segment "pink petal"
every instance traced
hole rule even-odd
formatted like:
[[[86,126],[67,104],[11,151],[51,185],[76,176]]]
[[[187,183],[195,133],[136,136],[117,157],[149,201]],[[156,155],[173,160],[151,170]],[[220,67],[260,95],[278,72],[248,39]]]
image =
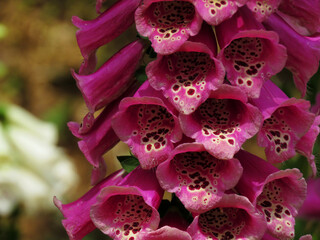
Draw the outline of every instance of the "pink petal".
[[[182,137],[179,121],[175,114],[175,112],[168,108],[165,99],[157,98],[157,95],[161,95],[151,88],[144,89],[142,88],[149,84],[144,84],[135,97],[123,99],[120,104],[118,113],[113,117],[112,126],[119,138],[124,142],[128,144],[132,152],[139,160],[142,168],[148,169],[156,166],[161,162],[167,159],[168,155],[174,148],[173,143],[179,141]],[[147,94],[147,96],[142,96],[139,94]],[[153,97],[149,97],[152,93]]]
[[[158,55],[158,58],[147,66],[146,71],[151,86],[157,90],[162,90],[164,95],[181,113],[188,114],[192,113],[196,108],[208,98],[210,94],[210,90],[215,90],[222,84],[225,73],[221,62],[217,60],[207,46],[201,43],[187,41],[174,53],[170,55]]]
[[[167,1],[157,0],[145,0],[137,9],[135,15],[135,19],[137,30],[141,35],[149,38],[155,51],[156,52],[162,54],[170,54],[177,50],[190,36],[194,36],[200,31],[202,20],[192,4],[191,1],[175,1],[171,0]]]
[[[198,12],[205,21],[211,25],[217,26],[218,25],[229,18],[237,11],[239,7],[243,6],[247,1],[248,0],[220,0],[216,1],[206,0],[195,0],[194,3]]]
[[[218,40],[221,47],[221,51],[218,56],[226,68],[227,76],[232,85],[237,86],[247,93],[250,98],[255,98],[259,97],[261,87],[266,80],[270,79],[270,77],[281,71],[285,65],[287,58],[285,47],[279,43],[278,35],[274,32],[264,30],[262,25],[256,21],[250,12],[247,8],[241,8],[232,18],[220,24],[216,29]]]
[[[180,230],[179,229],[167,226],[165,226],[155,231],[152,231],[145,234],[143,239],[150,240],[192,240],[191,237],[187,232]]]
[[[72,20],[74,25],[79,28],[76,34],[77,39],[79,47],[84,58],[84,62],[81,68],[80,74],[87,74],[94,69],[95,64],[88,60],[94,57],[96,49],[109,42],[118,36],[130,26],[134,21],[134,12],[141,0],[120,0],[114,4],[111,8],[107,10],[103,13],[97,18],[93,20],[85,21],[77,17],[73,17]],[[88,64],[90,67],[86,67]]]
[[[254,136],[258,131],[262,123],[262,118],[258,109],[250,104],[246,103],[246,98],[243,92],[238,88],[227,85],[224,85],[216,91],[212,92],[210,97],[193,113],[189,115],[180,114],[179,117],[183,132],[188,136],[196,140],[196,142],[203,144],[205,148],[210,154],[219,159],[231,159],[236,152],[240,149],[242,144],[248,139]]]
[[[295,20],[291,21],[294,25],[294,26],[307,28],[306,29],[308,30],[308,35],[310,35],[320,31],[320,14],[319,16],[320,9],[320,5],[319,0],[283,0],[280,5],[279,7],[279,11],[286,14]]]
[[[306,157],[311,167],[313,176],[317,176],[317,168],[315,164],[315,157],[313,154],[313,148],[318,135],[319,135],[320,130],[319,126],[320,124],[320,116],[317,116],[314,121],[314,122],[308,131],[304,136],[302,136],[296,146],[296,151]]]
[[[215,205],[215,207],[210,210],[195,217],[193,221],[187,230],[187,232],[191,235],[192,239],[202,240],[211,239],[261,239],[266,229],[266,225],[261,215],[256,212],[254,207],[246,197],[233,194],[228,195],[224,195],[223,199]]]
[[[276,11],[281,1],[282,0],[266,0],[262,1],[258,0],[249,0],[246,5],[247,5],[248,8],[253,12],[256,19],[261,22],[268,18],[270,15]]]
[[[70,240],[80,240],[96,228],[91,220],[90,215],[90,207],[96,202],[96,198],[104,187],[118,184],[122,180],[124,176],[124,170],[119,170],[106,178],[98,184],[96,185],[78,200],[68,204],[63,204],[54,196],[54,203],[61,212],[65,218],[62,223],[68,234]]]
[[[272,14],[264,23],[266,28],[277,32],[279,36],[281,43],[286,46],[288,55],[288,59],[286,63],[286,67],[293,73],[294,81],[296,86],[303,96],[305,95],[307,83],[312,76],[317,72],[319,64],[320,58],[320,36],[317,35],[308,37],[303,36],[294,31],[281,17],[276,14]]]
[[[194,143],[189,144],[184,144],[180,145],[173,151],[168,160],[160,164],[157,169],[157,177],[162,188],[169,192],[175,193],[184,205],[186,209],[194,213],[202,213],[212,208],[221,198],[226,190],[228,190],[234,187],[238,181],[242,173],[242,168],[237,159],[231,159],[226,161],[217,159],[212,156],[206,151],[202,144]]]
[[[299,209],[299,213],[298,217],[300,218],[309,219],[315,219],[319,220],[320,218],[320,178],[316,179],[311,179],[307,180],[307,196],[300,210]]]
[[[81,75],[77,74],[73,71],[72,73],[77,82],[79,88],[90,111],[95,111],[107,105],[118,97],[130,87],[134,80],[133,75],[139,64],[139,62],[142,56],[143,45],[141,41],[137,40],[129,44],[118,52],[105,63],[94,73],[87,75]]]
[[[113,147],[119,142],[119,138],[115,133],[111,126],[111,119],[118,110],[118,106],[121,98],[119,98],[108,106],[100,113],[95,120],[92,113],[87,114],[82,124],[74,123],[75,122],[67,123],[70,129],[75,136],[81,139],[78,143],[79,148],[83,153],[90,164],[92,164],[95,168],[99,168],[102,155]],[[121,97],[131,96],[133,95],[136,89],[136,85],[132,85]]]
[[[294,218],[297,214],[306,196],[306,183],[302,176],[301,172],[297,169],[293,169],[279,170],[262,159],[242,150],[237,153],[236,156],[240,161],[243,168],[243,174],[238,183],[236,190],[241,194],[248,197],[258,210],[264,217],[267,223],[268,230],[271,235],[277,238],[284,239],[290,239],[294,237],[294,226],[295,222]]]
[[[111,186],[103,189],[97,199],[97,201],[91,208],[91,218],[95,225],[104,233],[117,240],[132,240],[141,233],[157,229],[160,219],[157,209],[159,206],[163,195],[163,191],[160,187],[154,174],[153,170],[143,170],[138,167],[127,175],[125,179],[117,186]]]

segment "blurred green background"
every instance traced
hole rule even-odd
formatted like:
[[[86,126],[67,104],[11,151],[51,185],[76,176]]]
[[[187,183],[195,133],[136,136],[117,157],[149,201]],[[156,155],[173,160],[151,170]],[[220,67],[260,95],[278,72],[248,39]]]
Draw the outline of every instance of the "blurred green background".
[[[54,123],[59,128],[59,146],[64,147],[74,163],[80,176],[79,184],[72,189],[63,200],[64,204],[75,200],[86,192],[90,187],[90,181],[91,167],[77,147],[77,139],[68,131],[66,123],[70,121],[80,122],[87,111],[83,100],[70,73],[70,69],[78,69],[82,61],[81,55],[76,42],[75,33],[77,29],[71,24],[71,16],[76,15],[85,20],[94,19],[97,15],[95,11],[95,0],[0,0],[0,102],[10,102],[21,106],[42,120]],[[0,217],[0,240],[14,240],[18,239],[25,240],[68,240],[67,234],[61,224],[62,215],[58,210],[48,211],[40,211],[31,215],[26,215],[23,206],[18,206],[10,216]],[[132,27],[118,38],[98,51],[99,66],[121,47],[128,43],[136,34],[134,27]],[[304,220],[297,220],[297,236],[307,233],[314,233],[314,239],[320,239],[320,227],[319,220],[308,221]],[[274,79],[285,91],[290,96],[300,96],[293,86],[292,76],[285,69],[280,75],[285,81]],[[305,158],[298,156],[281,166],[283,168],[300,166],[306,177],[310,171]],[[308,100],[314,103],[316,94],[320,89],[319,81],[320,77],[319,71],[309,84]],[[117,154],[122,155],[127,153],[127,148],[121,143],[115,150],[105,156],[106,159],[114,159]],[[263,157],[263,150],[255,145],[253,140],[246,144],[247,149]],[[95,231],[84,239],[88,240],[108,239],[97,231]],[[315,147],[316,158],[319,163],[319,140]],[[113,166],[108,166],[109,173],[120,167],[116,162]],[[112,4],[115,0],[106,2],[105,7]]]

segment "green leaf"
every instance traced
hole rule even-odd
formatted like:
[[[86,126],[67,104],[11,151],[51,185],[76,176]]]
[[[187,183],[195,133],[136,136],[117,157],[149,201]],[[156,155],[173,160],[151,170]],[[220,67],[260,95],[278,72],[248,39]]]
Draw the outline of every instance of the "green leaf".
[[[131,155],[129,156],[117,156],[117,158],[119,161],[122,167],[125,171],[129,173],[130,172],[134,170],[140,164],[138,160],[135,156]]]
[[[147,76],[145,72],[145,66],[140,66],[135,73],[135,76],[137,80],[140,84],[144,83],[147,79]]]

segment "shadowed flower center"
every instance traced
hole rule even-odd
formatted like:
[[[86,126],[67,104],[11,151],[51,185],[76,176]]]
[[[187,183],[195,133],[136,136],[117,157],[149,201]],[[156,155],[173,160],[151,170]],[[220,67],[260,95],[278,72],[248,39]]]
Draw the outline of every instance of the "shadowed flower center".
[[[169,40],[173,41],[176,40],[180,40],[182,35],[186,34],[186,29],[189,23],[191,23],[194,17],[195,13],[194,7],[191,3],[182,1],[162,1],[160,2],[152,3],[148,10],[148,24],[153,28],[152,31],[156,31],[154,37],[158,42],[162,42],[162,40]]]
[[[243,86],[251,89],[254,84],[252,77],[257,76],[265,64],[265,59],[267,44],[265,39],[257,38],[246,38],[241,38],[233,40],[228,47],[224,50],[224,57],[229,61],[230,61],[233,66],[233,70],[239,73],[238,79],[235,79],[235,83],[240,86]],[[270,73],[269,76],[266,77],[271,77]]]
[[[193,193],[195,194],[191,201],[198,201],[197,193],[203,191],[207,193],[200,200],[205,206],[212,195],[217,193],[218,181],[220,177],[219,170],[221,167],[223,169],[224,161],[216,159],[207,152],[189,152],[176,155],[173,161],[174,166],[176,171],[179,175],[177,177],[180,183],[179,188],[180,192],[182,186],[187,186],[187,191],[192,194]]]
[[[169,79],[173,82],[171,86],[171,91],[173,102],[180,107],[178,108],[184,109],[184,105],[190,105],[191,101],[200,100],[201,98],[201,94],[205,89],[206,83],[206,79],[208,72],[215,69],[214,63],[208,54],[204,53],[196,52],[178,52],[173,54],[167,58],[167,64]],[[195,110],[196,106],[189,106],[190,110],[193,111]]]
[[[198,111],[201,117],[202,130],[202,134],[207,137],[212,137],[212,142],[218,144],[223,141],[227,142],[230,145],[235,145],[235,139],[234,134],[241,131],[240,127],[241,115],[235,107],[237,104],[235,100],[231,100],[215,99],[208,99],[205,103],[200,106]]]
[[[286,204],[286,199],[284,193],[285,183],[279,180],[274,181],[270,182],[265,185],[263,191],[257,200],[257,208],[264,216],[267,222],[268,226],[272,233],[278,236],[283,236],[289,239],[294,238],[294,227],[295,221],[291,213]]]
[[[290,140],[290,135],[292,131],[291,129],[286,123],[283,119],[283,116],[285,113],[284,109],[280,108],[269,118],[264,121],[263,126],[264,131],[267,138],[274,147],[274,152],[278,155],[282,154],[284,152],[288,151],[289,144]]]
[[[157,151],[163,149],[167,145],[168,139],[167,139],[170,135],[174,126],[174,121],[173,117],[164,107],[157,105],[140,105],[137,107],[135,107],[137,111],[137,129],[133,129],[133,137],[139,139],[140,144],[145,145],[145,152]]]
[[[114,230],[115,233],[118,238],[129,240],[135,240],[137,235],[144,225],[149,223],[151,218],[152,212],[152,208],[146,204],[141,196],[135,195],[129,195],[123,196],[113,196],[108,200],[114,202],[114,215],[113,224],[115,225]],[[112,208],[109,209],[112,211]]]
[[[199,220],[199,226],[202,232],[207,235],[207,239],[220,239],[222,240],[237,239],[241,233],[246,224],[247,219],[249,219],[249,215],[245,210],[237,208],[215,208],[211,210],[200,215]]]

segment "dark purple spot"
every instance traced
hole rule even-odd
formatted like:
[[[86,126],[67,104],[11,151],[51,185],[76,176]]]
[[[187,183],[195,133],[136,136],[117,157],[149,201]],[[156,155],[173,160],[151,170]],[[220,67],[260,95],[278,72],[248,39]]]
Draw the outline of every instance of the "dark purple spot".
[[[187,94],[191,96],[194,95],[195,91],[194,89],[189,89],[187,92]]]

